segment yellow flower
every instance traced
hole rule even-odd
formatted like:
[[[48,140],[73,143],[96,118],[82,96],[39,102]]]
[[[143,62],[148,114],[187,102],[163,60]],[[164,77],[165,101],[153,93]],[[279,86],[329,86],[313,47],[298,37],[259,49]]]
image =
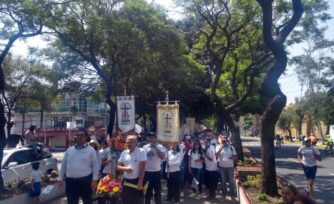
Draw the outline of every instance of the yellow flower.
[[[119,186],[118,188],[117,186],[113,188],[113,192],[119,192]]]

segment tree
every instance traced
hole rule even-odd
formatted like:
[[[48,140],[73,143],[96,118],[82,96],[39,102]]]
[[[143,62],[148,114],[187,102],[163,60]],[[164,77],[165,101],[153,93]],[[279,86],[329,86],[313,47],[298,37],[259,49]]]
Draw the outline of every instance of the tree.
[[[42,22],[40,18],[36,18],[29,10],[25,9],[25,4],[31,2],[24,0],[25,1],[17,0],[2,0],[0,3],[1,30],[0,32],[1,40],[5,41],[5,43],[0,45],[0,91],[1,95],[4,95],[5,87],[5,76],[3,70],[3,65],[4,61],[15,41],[21,38],[26,38],[38,35],[41,33],[43,26]],[[0,102],[0,162],[2,162],[3,154],[3,150],[6,144],[6,137],[4,129],[6,124],[5,111],[4,103]],[[3,193],[5,189],[4,187],[3,180],[0,173],[0,192]]]
[[[286,103],[286,97],[281,90],[278,83],[278,79],[286,69],[288,59],[284,44],[289,35],[299,22],[303,12],[303,8],[301,0],[292,0],[292,16],[288,18],[281,18],[280,13],[276,13],[279,15],[274,16],[274,1],[260,0],[256,0],[262,9],[263,38],[267,47],[272,53],[274,58],[274,62],[270,67],[266,73],[261,84],[260,95],[261,93],[261,99],[265,105],[265,109],[262,114],[261,123],[261,145],[262,173],[263,177],[262,182],[262,191],[267,194],[273,196],[278,195],[276,179],[276,171],[275,158],[274,143],[275,125]],[[275,24],[275,22],[282,23],[280,26]]]
[[[179,3],[193,15],[197,21],[193,27],[197,30],[189,44],[193,55],[196,56],[197,60],[206,67],[210,82],[209,92],[215,107],[215,113],[218,121],[217,130],[220,133],[226,123],[232,135],[232,141],[236,149],[239,160],[243,160],[242,146],[240,136],[240,129],[238,123],[240,114],[239,109],[255,91],[256,84],[258,84],[256,78],[260,76],[261,71],[266,65],[270,63],[270,54],[264,49],[259,22],[259,8],[248,1],[217,1],[179,1]]]
[[[277,126],[284,131],[288,132],[289,140],[292,141],[292,133],[291,135],[292,124],[294,112],[292,109],[294,107],[288,106],[290,107],[286,107],[280,115],[280,116],[277,122]]]

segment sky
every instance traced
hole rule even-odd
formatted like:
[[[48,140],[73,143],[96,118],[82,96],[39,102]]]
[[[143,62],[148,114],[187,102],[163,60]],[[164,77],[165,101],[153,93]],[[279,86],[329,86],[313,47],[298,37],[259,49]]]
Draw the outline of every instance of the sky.
[[[304,94],[305,90],[300,85],[297,78],[292,66],[288,66],[284,75],[281,76],[279,80],[280,85],[283,92],[287,97],[287,104],[293,103],[296,97],[300,97]],[[43,48],[48,45],[39,37],[35,37],[26,41],[26,42],[22,41],[18,41],[14,44],[13,53],[17,53],[21,55],[27,55],[27,44],[34,47]],[[167,10],[170,17],[174,19],[181,19],[181,13],[179,9],[178,10],[172,0],[146,0],[149,2],[153,2],[162,6]],[[326,35],[327,38],[332,39],[334,38],[334,18],[328,22],[328,29]],[[289,48],[289,53],[294,53],[297,55],[301,53],[301,49],[297,47]],[[334,14],[334,0],[329,0],[330,9],[329,12],[330,14]],[[334,55],[334,51],[332,54]]]

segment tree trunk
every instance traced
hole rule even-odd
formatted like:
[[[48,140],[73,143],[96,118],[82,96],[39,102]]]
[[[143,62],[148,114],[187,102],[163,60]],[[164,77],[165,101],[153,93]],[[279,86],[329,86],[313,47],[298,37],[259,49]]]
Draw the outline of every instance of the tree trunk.
[[[217,116],[217,128],[216,132],[219,133],[221,133],[224,128],[224,117],[223,115],[218,113]]]
[[[278,194],[276,178],[275,150],[274,145],[274,140],[275,126],[280,114],[285,106],[286,101],[286,97],[282,94],[275,97],[267,104],[266,109],[262,115],[262,119],[261,122],[262,126],[261,131],[261,146],[262,172],[263,176],[262,185],[262,191],[267,194],[271,196],[277,196]]]
[[[107,134],[109,134],[111,136],[113,132],[115,122],[116,108],[117,108],[115,103],[110,99],[112,98],[110,98],[106,100],[106,102],[109,106],[110,110],[109,111],[109,120],[107,130]]]
[[[7,117],[6,125],[7,133],[7,138],[9,138],[11,134],[11,130],[14,124],[11,119],[11,110],[8,110]]]
[[[38,138],[37,136],[39,142],[42,142],[42,139],[44,139],[44,137],[42,138],[40,137],[44,136],[44,130],[43,126],[44,116],[44,110],[45,109],[41,108],[40,113],[40,130],[38,136]]]
[[[5,115],[4,106],[0,101],[0,164],[2,163],[3,157],[3,151],[6,145],[6,139],[5,128],[6,120]],[[0,193],[2,193],[6,190],[5,189],[2,176],[2,171],[0,171]]]
[[[302,131],[303,117],[300,117],[299,120],[299,124],[297,132],[298,130],[298,136],[303,134]]]
[[[325,139],[322,129],[320,120],[318,118],[316,121],[318,130],[320,134],[321,139],[324,141]]]
[[[25,112],[23,112],[22,115],[22,137],[24,137],[25,129]]]
[[[218,113],[221,119],[222,118],[223,118],[227,125],[230,132],[231,132],[232,138],[231,136],[231,141],[236,151],[237,155],[237,159],[243,161],[243,157],[244,157],[242,149],[242,143],[240,135],[240,130],[239,125],[237,125],[233,119],[230,113],[226,111],[225,107],[222,105],[220,101],[216,101]],[[237,117],[237,120],[239,120],[239,117]]]
[[[330,133],[330,124],[327,124],[326,127],[326,135],[329,135]]]
[[[292,137],[291,128],[289,128],[288,131],[289,139],[291,143],[293,141]]]
[[[308,116],[306,120],[306,136],[310,136],[311,134],[312,129],[311,131],[312,128],[311,127],[312,125],[310,117]]]
[[[228,126],[232,136],[231,139],[232,144],[236,151],[237,155],[237,160],[240,161],[240,160],[243,161],[244,159],[243,151],[242,142],[240,135],[240,129],[239,125],[238,125],[232,120],[231,116],[227,116],[226,119]]]

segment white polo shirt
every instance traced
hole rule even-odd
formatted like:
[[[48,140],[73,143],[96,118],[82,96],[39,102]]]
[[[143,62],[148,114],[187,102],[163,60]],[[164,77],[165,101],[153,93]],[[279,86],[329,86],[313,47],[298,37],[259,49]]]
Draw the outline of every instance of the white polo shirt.
[[[151,147],[151,144],[146,144],[148,145],[144,145],[143,148],[146,153],[147,159],[146,167],[146,171],[150,172],[154,172],[162,170],[161,169],[161,165],[162,159],[158,156],[157,151],[156,149]],[[156,144],[156,148],[161,152],[165,154],[166,150],[161,144]]]
[[[129,149],[127,149],[122,152],[118,161],[124,164],[124,167],[129,167],[133,169],[132,173],[123,172],[123,174],[124,178],[129,179],[135,179],[139,177],[139,163],[143,161],[147,161],[147,157],[145,152],[142,148],[136,147],[132,153],[131,154]]]
[[[60,173],[59,180],[63,180],[66,174],[67,179],[68,178],[78,178],[87,176],[91,174],[93,175],[93,180],[97,180],[98,179],[99,167],[100,169],[99,164],[97,159],[97,155],[95,149],[90,146],[86,144],[85,144],[83,148],[78,149],[74,146],[69,147],[65,152],[61,167]]]
[[[221,150],[220,155],[218,155],[219,165],[221,167],[227,168],[234,167],[233,159],[230,159],[231,157],[236,155],[236,152],[232,145],[228,144]],[[221,144],[216,147],[216,152],[217,152],[222,148],[222,144]]]
[[[207,150],[208,157],[209,156],[212,160],[213,161],[208,160],[205,156],[205,169],[208,171],[216,171],[217,169],[217,162],[215,153],[215,149],[214,146],[210,145],[210,146]]]

